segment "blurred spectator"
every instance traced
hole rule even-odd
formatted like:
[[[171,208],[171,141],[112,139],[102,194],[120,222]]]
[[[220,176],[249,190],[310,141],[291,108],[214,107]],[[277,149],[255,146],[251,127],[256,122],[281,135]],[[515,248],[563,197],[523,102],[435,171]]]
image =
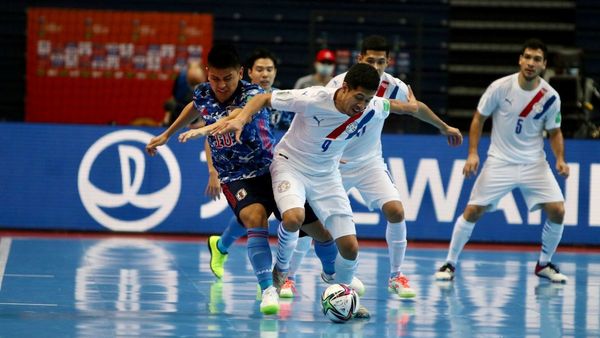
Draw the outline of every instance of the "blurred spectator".
[[[269,93],[278,88],[272,87],[276,77],[278,63],[276,58],[269,50],[260,48],[255,50],[251,56],[247,60],[246,65],[249,77],[252,83],[257,84],[266,92]],[[272,128],[283,130],[287,130],[294,116],[293,112],[278,111],[272,108],[268,108],[270,115],[270,123]]]
[[[202,69],[201,64],[195,62],[189,63],[187,67],[182,68],[174,82],[172,91],[172,95],[164,104],[165,115],[163,121],[163,125],[168,126],[172,124],[177,118],[185,106],[192,101],[194,88],[200,83],[207,81],[205,72]]]
[[[294,89],[300,89],[309,87],[314,86],[325,86],[332,78],[334,73],[335,65],[335,55],[331,50],[327,49],[322,49],[317,53],[316,58],[314,65],[315,73],[307,75],[298,79],[294,85]]]

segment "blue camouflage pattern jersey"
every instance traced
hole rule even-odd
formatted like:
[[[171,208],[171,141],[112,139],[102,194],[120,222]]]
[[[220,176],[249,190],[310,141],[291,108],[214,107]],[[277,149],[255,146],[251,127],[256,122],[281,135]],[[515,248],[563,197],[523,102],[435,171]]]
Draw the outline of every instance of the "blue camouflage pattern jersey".
[[[234,133],[206,136],[211,149],[213,164],[218,173],[221,183],[225,183],[260,176],[269,172],[269,167],[272,161],[275,140],[269,125],[269,113],[266,108],[254,115],[251,121],[245,125],[241,135],[241,145],[236,142]],[[217,101],[209,83],[202,83],[195,89],[193,99],[194,105],[207,125],[213,124],[220,119],[228,115],[231,109],[243,107],[250,98],[257,94],[265,92],[258,86],[241,80],[236,90],[227,102],[221,103]]]
[[[270,123],[272,128],[284,131],[288,130],[294,117],[295,113],[287,111],[280,111],[270,107],[266,109],[268,109],[270,113]],[[274,90],[278,90],[278,88],[272,87],[271,92]]]

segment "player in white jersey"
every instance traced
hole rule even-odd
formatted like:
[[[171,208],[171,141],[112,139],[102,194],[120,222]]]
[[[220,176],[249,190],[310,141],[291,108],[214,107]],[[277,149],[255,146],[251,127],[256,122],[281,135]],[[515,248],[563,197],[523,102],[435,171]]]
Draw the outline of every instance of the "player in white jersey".
[[[358,138],[352,138],[344,151],[341,163],[339,167],[345,190],[357,189],[371,210],[376,208],[382,211],[387,221],[386,234],[390,260],[390,276],[388,282],[388,289],[403,299],[415,298],[416,293],[410,286],[406,277],[400,272],[407,245],[404,212],[399,193],[391,179],[382,155],[381,135],[385,120],[379,119],[373,121]],[[373,65],[379,73],[380,81],[376,96],[391,99],[396,99],[407,102],[403,110],[441,130],[449,136],[449,145],[461,145],[462,137],[459,130],[449,126],[441,120],[423,103],[416,100],[404,82],[385,72],[389,62],[390,47],[385,37],[375,35],[364,38],[357,62]],[[310,247],[310,237],[301,237],[291,259],[288,279],[280,291],[280,297],[292,297],[295,286],[294,275],[301,261]],[[341,88],[346,72],[332,79],[326,87]]]
[[[569,168],[564,158],[564,143],[560,127],[561,118],[559,94],[539,76],[546,68],[547,47],[539,40],[532,39],[525,42],[519,60],[520,72],[495,81],[489,86],[481,98],[470,127],[469,154],[462,173],[467,177],[476,174],[479,166],[478,145],[485,120],[491,115],[493,122],[491,140],[487,159],[473,187],[469,202],[462,215],[456,219],[446,263],[434,274],[437,280],[452,280],[459,254],[470,237],[475,224],[486,211],[494,210],[501,198],[515,188],[520,189],[530,211],[541,208],[547,213],[547,219],[543,227],[541,252],[534,271],[537,276],[548,279],[553,282],[563,283],[568,280],[551,261],[562,236],[564,212],[564,198],[547,161],[543,147],[543,130],[548,132],[550,144],[556,160],[556,169],[559,175],[569,177]]]

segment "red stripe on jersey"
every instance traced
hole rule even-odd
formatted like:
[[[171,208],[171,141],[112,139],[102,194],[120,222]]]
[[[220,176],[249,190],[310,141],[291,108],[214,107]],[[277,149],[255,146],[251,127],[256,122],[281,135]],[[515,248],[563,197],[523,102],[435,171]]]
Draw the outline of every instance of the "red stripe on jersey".
[[[539,102],[544,95],[547,91],[547,89],[546,88],[542,88],[533,98],[522,111],[519,115],[521,117],[527,117],[530,112],[531,112],[534,105]]]
[[[377,97],[383,97],[389,85],[389,82],[384,80],[384,81],[381,82],[377,91],[376,94]]]
[[[352,116],[339,126],[328,135],[325,137],[328,139],[335,139],[345,130],[348,125],[356,120],[361,116],[362,116],[362,111],[361,113]]]

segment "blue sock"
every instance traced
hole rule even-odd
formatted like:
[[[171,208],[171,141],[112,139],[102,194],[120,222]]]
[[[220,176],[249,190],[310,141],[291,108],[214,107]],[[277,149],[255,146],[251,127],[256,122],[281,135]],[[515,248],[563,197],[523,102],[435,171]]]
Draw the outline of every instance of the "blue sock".
[[[247,248],[248,252],[248,256],[252,265],[261,289],[264,290],[273,284],[272,275],[272,256],[268,240],[268,230],[264,228],[252,228],[247,231],[248,235]]]
[[[221,253],[226,254],[229,248],[235,241],[241,237],[246,234],[246,229],[238,222],[237,217],[233,216],[228,225],[221,235],[220,240],[216,243],[218,248]]]
[[[331,275],[335,272],[335,263],[338,252],[338,250],[334,240],[324,242],[320,242],[315,240],[314,243],[315,253],[321,261],[323,270],[326,274]]]

